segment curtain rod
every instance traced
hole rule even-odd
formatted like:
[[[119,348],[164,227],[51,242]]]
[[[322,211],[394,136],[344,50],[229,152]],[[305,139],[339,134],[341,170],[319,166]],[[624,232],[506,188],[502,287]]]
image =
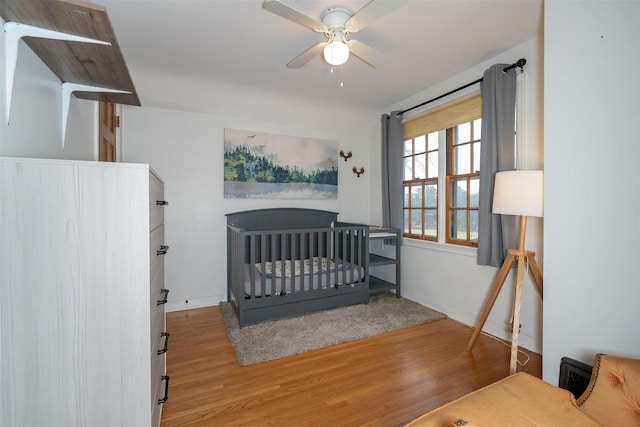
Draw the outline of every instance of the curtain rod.
[[[483,77],[472,82],[466,84],[439,96],[404,110],[395,115],[400,115],[438,100],[452,94],[483,81]],[[503,72],[507,72],[514,68],[518,67],[522,69],[526,63],[526,59],[522,58],[516,62],[504,68],[503,67]]]

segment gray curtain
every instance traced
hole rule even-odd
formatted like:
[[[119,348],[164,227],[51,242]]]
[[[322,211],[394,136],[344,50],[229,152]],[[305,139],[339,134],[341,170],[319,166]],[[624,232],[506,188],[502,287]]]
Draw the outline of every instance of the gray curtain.
[[[481,265],[488,265],[499,267],[503,264],[506,249],[517,247],[517,234],[514,216],[504,216],[492,213],[494,178],[496,172],[515,169],[515,112],[516,90],[516,73],[515,68],[506,73],[502,70],[510,64],[496,64],[485,71],[481,85],[482,105],[482,128],[480,170],[480,194],[477,263]]]
[[[383,114],[381,118],[382,138],[382,200],[383,226],[398,228],[403,230],[403,189],[402,185],[403,177],[403,165],[402,158],[403,142],[402,115],[400,111],[393,111],[389,114]]]

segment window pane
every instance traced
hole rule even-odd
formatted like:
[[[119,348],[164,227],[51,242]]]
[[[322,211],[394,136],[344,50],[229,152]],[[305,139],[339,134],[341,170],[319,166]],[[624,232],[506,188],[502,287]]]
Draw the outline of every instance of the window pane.
[[[433,183],[426,183],[425,186],[425,207],[432,208],[437,208],[437,184]]]
[[[454,174],[466,174],[470,173],[471,156],[470,151],[470,147],[469,143],[464,145],[454,147]]]
[[[413,185],[411,189],[411,206],[415,208],[421,208],[422,206],[422,190],[421,186],[417,185]]]
[[[439,132],[433,132],[428,135],[428,146],[427,148],[429,151],[438,150],[439,146]]]
[[[412,209],[411,212],[411,232],[415,234],[421,234],[422,232],[422,220],[421,216],[422,211],[419,209]]]
[[[434,178],[438,177],[439,168],[438,167],[438,153],[437,151],[435,152],[429,152],[428,155],[428,174],[427,178]]]
[[[469,183],[470,199],[469,206],[474,208],[478,208],[479,206],[479,177],[471,177]]]
[[[470,225],[469,223],[470,231],[470,239],[475,242],[479,241],[478,240],[478,211],[473,210],[475,211],[470,211]]]
[[[424,153],[415,156],[414,175],[414,179],[424,179],[426,176],[425,161],[426,153]]]
[[[454,128],[454,133],[455,137],[454,142],[456,144],[464,142],[467,142],[471,140],[471,121],[463,124],[459,125]]]
[[[437,210],[425,210],[424,215],[424,222],[425,226],[424,235],[426,236],[437,237]]]
[[[412,157],[405,157],[403,160],[403,180],[409,180],[413,179],[412,168]]]
[[[409,222],[408,220],[409,210],[405,209],[404,211],[403,209],[403,219],[404,229],[403,233],[408,234],[409,232]]]
[[[466,240],[467,236],[466,232],[467,228],[466,220],[466,216],[467,210],[459,210],[457,211],[453,211],[452,222],[452,237],[456,239]]]
[[[476,140],[480,140],[481,138],[481,125],[482,119],[476,119],[473,123],[474,135],[474,139]]]
[[[480,170],[480,148],[481,144],[479,143],[474,143],[473,146],[474,155],[473,166],[473,172],[477,174]]]
[[[463,208],[467,206],[467,202],[466,198],[467,196],[466,183],[466,179],[456,179],[452,181],[452,185],[451,192],[452,190],[451,199],[452,207],[463,207]]]
[[[409,139],[410,140],[405,140],[403,144],[403,156],[407,156],[412,154],[412,144],[413,140]]]
[[[403,188],[403,205],[404,207],[408,207],[409,205],[409,185],[404,185]]]
[[[426,151],[426,137],[424,135],[414,138],[414,152],[417,153],[421,153],[425,151]]]

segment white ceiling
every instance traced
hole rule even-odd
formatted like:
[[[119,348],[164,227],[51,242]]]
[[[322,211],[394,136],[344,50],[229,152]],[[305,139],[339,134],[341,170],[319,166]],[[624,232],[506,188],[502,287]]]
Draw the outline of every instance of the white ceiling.
[[[197,110],[207,110],[205,101],[194,92],[191,100],[178,98],[168,86],[184,89],[195,82],[200,86],[210,84],[240,87],[247,91],[277,94],[279,98],[303,100],[319,105],[334,105],[343,108],[379,111],[444,79],[521,43],[542,32],[542,0],[411,0],[398,10],[376,21],[352,36],[388,55],[389,61],[383,68],[375,69],[352,55],[344,66],[332,68],[319,57],[300,69],[288,69],[285,64],[316,43],[324,40],[324,36],[263,9],[261,0],[93,0],[105,6],[143,104]],[[282,0],[287,4],[318,20],[324,8],[340,5],[358,12],[369,0]]]

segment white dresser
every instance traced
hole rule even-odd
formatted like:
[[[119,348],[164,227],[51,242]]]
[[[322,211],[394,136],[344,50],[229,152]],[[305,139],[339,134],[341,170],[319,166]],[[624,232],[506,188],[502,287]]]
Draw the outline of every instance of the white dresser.
[[[0,158],[0,426],[159,426],[163,400],[167,398],[169,380],[166,374],[165,353],[169,338],[166,332],[164,303],[168,292],[164,289],[164,211],[163,183],[147,165],[35,159]]]

